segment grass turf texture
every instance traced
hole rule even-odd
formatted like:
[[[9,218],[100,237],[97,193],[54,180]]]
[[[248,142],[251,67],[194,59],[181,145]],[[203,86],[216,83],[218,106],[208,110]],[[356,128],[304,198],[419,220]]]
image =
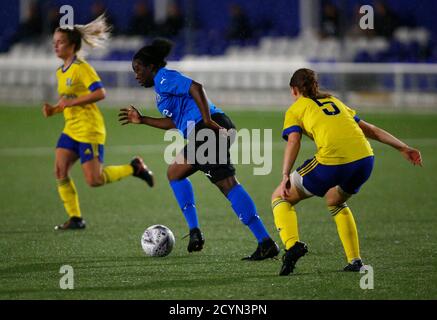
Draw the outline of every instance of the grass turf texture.
[[[359,284],[362,275],[340,272],[346,262],[334,223],[321,199],[310,199],[297,205],[301,240],[308,243],[310,251],[298,264],[294,274],[288,277],[278,277],[281,261],[246,262],[239,259],[255,250],[256,243],[248,229],[240,224],[227,201],[200,172],[192,176],[201,226],[206,236],[206,245],[201,253],[187,254],[186,247],[188,239],[181,239],[187,232],[187,227],[166,179],[166,165],[163,160],[163,131],[142,126],[118,126],[116,109],[104,109],[108,134],[105,159],[106,164],[128,163],[133,155],[140,154],[156,175],[156,188],[150,189],[142,182],[133,178],[92,190],[86,185],[79,164],[71,171],[79,193],[82,212],[89,225],[85,231],[55,232],[52,227],[67,219],[57,193],[53,173],[54,147],[63,125],[62,116],[44,119],[39,108],[15,108],[1,107],[0,112],[0,207],[2,222],[0,226],[0,299],[437,299],[436,245],[437,241],[435,206],[437,159],[437,115],[395,114],[361,114],[362,118],[386,129],[422,150],[425,166],[417,169],[405,161],[397,151],[372,141],[376,156],[376,165],[372,176],[358,195],[349,201],[358,225],[363,258],[374,268],[374,290],[362,290]],[[280,136],[283,114],[279,112],[228,112],[239,128],[273,128],[273,172],[266,176],[252,176],[252,165],[237,165],[237,177],[252,196],[269,231],[279,243],[279,237],[274,227],[270,206],[270,194],[279,182],[283,151]],[[172,229],[176,237],[176,245],[170,256],[163,258],[144,257],[140,244],[140,237],[144,229],[153,224],[164,224]],[[61,265],[71,265],[74,269],[75,290],[60,290]],[[316,149],[306,138],[297,164],[312,156]]]

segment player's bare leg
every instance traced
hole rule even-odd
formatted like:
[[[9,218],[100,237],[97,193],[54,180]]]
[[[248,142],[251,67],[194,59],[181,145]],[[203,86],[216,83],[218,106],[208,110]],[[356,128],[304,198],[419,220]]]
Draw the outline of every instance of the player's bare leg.
[[[289,191],[289,195],[284,198],[287,202],[294,206],[302,200],[312,197],[311,195],[307,195],[294,184],[291,184]],[[281,197],[280,186],[278,186],[275,190],[272,195],[272,201],[276,198]]]
[[[103,174],[103,166],[97,157],[94,158],[82,164],[83,173],[86,181],[89,186],[92,187],[96,187],[101,186],[105,184],[105,180]]]
[[[347,201],[351,196],[350,194],[344,192],[340,187],[337,186],[330,189],[329,189],[325,196],[326,204],[329,206],[337,206]]]
[[[56,179],[62,179],[68,177],[68,175],[72,167],[78,159],[78,155],[74,152],[68,149],[60,148],[56,148],[55,155],[55,175]]]
[[[235,176],[232,176],[219,181],[215,183],[215,184],[224,195],[227,196],[229,192],[233,187],[239,183]]]
[[[172,164],[168,167],[167,173],[167,177],[169,181],[178,180],[180,180],[188,177],[197,172],[197,168],[196,170],[193,165],[189,164],[182,153],[181,153],[176,156],[176,157]]]

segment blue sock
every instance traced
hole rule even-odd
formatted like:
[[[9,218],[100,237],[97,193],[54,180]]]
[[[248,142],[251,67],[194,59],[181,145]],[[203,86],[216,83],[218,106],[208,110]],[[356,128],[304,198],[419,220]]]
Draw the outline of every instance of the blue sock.
[[[194,194],[191,182],[188,178],[180,180],[176,180],[170,181],[170,185],[173,190],[174,194],[183,213],[190,230],[199,226],[198,221],[196,209],[195,205]]]
[[[233,209],[242,223],[248,226],[251,231],[256,238],[259,244],[265,239],[270,237],[262,221],[257,214],[256,207],[253,201],[250,196],[241,185],[237,184],[229,192],[227,196],[228,199],[231,203]]]

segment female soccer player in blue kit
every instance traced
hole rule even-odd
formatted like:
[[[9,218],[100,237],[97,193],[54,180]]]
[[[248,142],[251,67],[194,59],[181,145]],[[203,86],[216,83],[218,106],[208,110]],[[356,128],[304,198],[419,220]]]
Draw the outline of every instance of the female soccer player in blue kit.
[[[157,106],[164,118],[155,118],[144,116],[133,106],[121,110],[120,120],[124,124],[132,123],[137,124],[144,124],[165,130],[176,128],[180,130],[185,138],[189,136],[192,128],[188,128],[188,122],[193,121],[195,125],[194,129],[196,133],[202,129],[212,130],[217,142],[222,136],[223,129],[235,129],[234,123],[224,113],[208,100],[202,85],[176,71],[167,69],[165,59],[171,51],[172,43],[163,39],[157,39],[137,52],[133,58],[132,67],[140,84],[146,88],[155,87]],[[227,147],[227,158],[225,163],[219,159],[202,164],[196,159],[192,164],[189,153],[191,149],[197,150],[204,142],[189,140],[188,144],[168,168],[167,175],[171,187],[188,224],[190,239],[187,248],[189,252],[202,250],[204,243],[204,237],[199,227],[192,185],[188,177],[199,170],[203,171],[210,181],[215,184],[231,203],[233,209],[242,223],[246,225],[257,239],[258,243],[256,251],[244,259],[249,260],[262,260],[276,256],[279,252],[279,246],[272,240],[259,217],[254,203],[249,195],[235,177],[235,169],[230,160],[229,150],[231,143],[229,138],[225,138]],[[209,152],[217,151],[215,155],[219,154],[218,150],[209,150]]]
[[[308,250],[306,244],[299,241],[297,217],[294,205],[307,198],[314,196],[325,197],[326,203],[334,219],[348,262],[344,270],[355,272],[359,271],[363,265],[360,254],[357,230],[352,212],[345,202],[353,195],[357,193],[371,175],[374,159],[372,148],[366,138],[371,138],[397,149],[405,159],[415,165],[422,165],[421,153],[387,132],[358,118],[355,112],[329,93],[320,93],[315,72],[309,69],[299,69],[292,76],[290,82],[291,94],[295,101],[286,112],[282,136],[287,142],[284,153],[282,181],[272,195],[272,206],[275,224],[286,250],[280,275],[287,275],[293,272],[296,263]],[[306,135],[316,143],[317,151],[314,157],[292,172],[291,170],[299,153],[302,134]]]

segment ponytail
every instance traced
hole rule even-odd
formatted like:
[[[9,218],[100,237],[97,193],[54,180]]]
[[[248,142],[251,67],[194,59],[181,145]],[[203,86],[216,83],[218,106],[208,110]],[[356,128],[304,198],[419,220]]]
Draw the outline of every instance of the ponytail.
[[[297,70],[293,75],[290,80],[289,87],[297,87],[300,93],[305,97],[313,99],[320,99],[327,98],[332,96],[332,94],[324,92],[319,92],[319,86],[316,74],[313,70],[304,68]]]
[[[151,44],[143,47],[134,55],[133,60],[139,60],[142,64],[146,66],[152,64],[154,65],[157,70],[167,65],[167,63],[165,59],[170,53],[173,47],[173,43],[169,40],[165,39],[155,39]]]
[[[108,25],[105,15],[104,13],[91,22],[85,25],[80,25],[76,24],[73,29],[64,28],[58,27],[55,32],[62,32],[66,34],[70,42],[75,45],[75,53],[82,56],[85,52],[81,51],[82,47],[82,40],[89,46],[92,48],[104,48],[107,41],[109,39],[112,26]]]

